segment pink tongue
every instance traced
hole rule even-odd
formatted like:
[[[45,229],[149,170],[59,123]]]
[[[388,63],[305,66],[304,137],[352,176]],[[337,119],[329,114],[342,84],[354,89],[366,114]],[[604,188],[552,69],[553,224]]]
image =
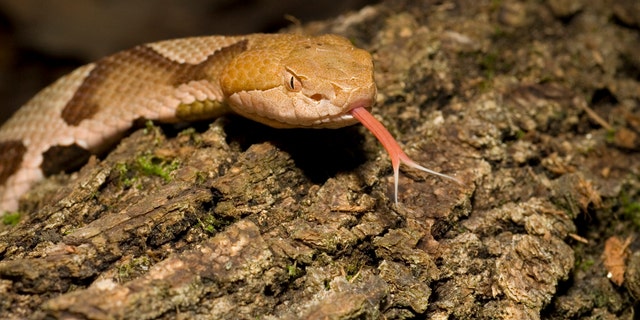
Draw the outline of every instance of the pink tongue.
[[[363,107],[356,107],[349,112],[366,127],[369,131],[373,133],[387,151],[391,159],[394,173],[394,197],[396,206],[398,202],[397,197],[398,191],[399,169],[401,162],[413,168],[432,174],[455,181],[460,184],[463,182],[455,178],[429,169],[419,165],[409,158],[403,151],[396,140],[392,137],[388,130]]]

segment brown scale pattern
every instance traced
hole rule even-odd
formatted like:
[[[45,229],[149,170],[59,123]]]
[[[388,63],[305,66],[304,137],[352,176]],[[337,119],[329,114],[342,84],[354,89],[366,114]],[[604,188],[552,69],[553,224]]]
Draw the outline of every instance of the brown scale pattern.
[[[0,141],[0,184],[4,184],[10,176],[14,174],[19,168],[23,158],[27,150],[26,146],[20,141]]]

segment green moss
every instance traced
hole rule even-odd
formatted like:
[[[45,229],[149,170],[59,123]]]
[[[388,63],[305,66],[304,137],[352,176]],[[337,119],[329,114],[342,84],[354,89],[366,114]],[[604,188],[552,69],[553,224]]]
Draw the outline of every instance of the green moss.
[[[157,129],[157,128],[151,120],[147,120],[145,123],[145,128],[144,130],[145,134],[148,134],[152,132]]]
[[[293,262],[295,263],[292,265],[288,265],[287,267],[287,271],[290,278],[298,278],[301,274],[301,269],[297,267],[297,262]]]
[[[177,169],[180,163],[176,160],[171,161],[167,161],[158,157],[151,155],[144,155],[136,159],[136,166],[143,174],[153,176],[157,176],[163,178],[166,182],[170,181],[170,173]]]
[[[120,185],[126,188],[130,187],[134,184],[135,180],[135,176],[131,174],[129,166],[125,163],[118,163],[115,165],[115,169],[119,174],[119,181]]]
[[[21,219],[21,214],[18,212],[11,212],[6,214],[2,217],[2,221],[4,225],[13,226],[17,225]]]
[[[171,179],[170,174],[179,167],[179,160],[168,161],[152,155],[147,154],[136,158],[136,162],[132,165],[127,163],[119,163],[115,165],[115,169],[119,174],[119,181],[120,185],[126,188],[135,185],[138,180],[137,175],[140,173],[147,176],[156,176],[160,177],[168,183]]]
[[[489,52],[482,56],[480,63],[480,67],[484,72],[485,77],[489,80],[493,79],[495,75],[499,58],[497,54]]]
[[[325,279],[324,282],[325,291],[326,290],[331,290],[330,280],[329,279]]]
[[[196,183],[201,184],[202,184],[207,181],[208,176],[207,175],[205,172],[197,172],[196,175],[195,179]]]
[[[203,219],[198,219],[198,221],[203,230],[211,234],[214,234],[231,224],[231,222],[229,221],[218,219],[214,216],[210,215]]]
[[[358,277],[360,273],[360,271],[362,267],[360,264],[356,263],[354,264],[348,264],[345,269],[346,277],[347,280],[351,281]]]
[[[191,127],[182,131],[177,135],[180,136],[184,136],[189,137],[190,140],[197,146],[201,145],[203,141],[201,135],[199,135],[195,128]]]
[[[146,273],[151,265],[151,263],[147,256],[141,256],[143,257],[132,258],[129,262],[118,267],[117,272],[117,278],[120,283],[125,282],[141,274]]]
[[[579,270],[586,271],[590,269],[595,263],[595,261],[591,259],[586,259],[584,260],[576,261],[576,266]]]
[[[640,202],[632,200],[626,193],[621,196],[621,206],[622,204],[621,210],[625,218],[633,223],[636,228],[640,228]]]
[[[615,142],[615,137],[616,133],[615,129],[611,129],[606,132],[605,140],[606,142],[611,144]]]
[[[194,127],[189,127],[181,131],[178,135],[181,136],[192,136],[198,133],[197,132]]]

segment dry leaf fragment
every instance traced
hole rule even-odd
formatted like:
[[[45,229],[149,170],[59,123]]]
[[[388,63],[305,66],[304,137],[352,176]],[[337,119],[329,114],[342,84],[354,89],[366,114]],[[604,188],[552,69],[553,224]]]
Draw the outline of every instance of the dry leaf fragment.
[[[632,241],[632,236],[628,237],[624,242],[616,236],[613,236],[606,240],[603,256],[604,264],[608,272],[607,277],[619,287],[624,281],[624,275],[626,267],[625,261],[629,254],[627,250],[628,247]]]

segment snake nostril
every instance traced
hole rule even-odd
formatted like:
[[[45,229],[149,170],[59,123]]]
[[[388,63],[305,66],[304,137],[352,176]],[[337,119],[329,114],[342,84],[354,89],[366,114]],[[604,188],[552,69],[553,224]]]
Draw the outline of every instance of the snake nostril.
[[[316,101],[319,101],[323,99],[323,95],[319,94],[314,94],[310,96],[310,98]]]

